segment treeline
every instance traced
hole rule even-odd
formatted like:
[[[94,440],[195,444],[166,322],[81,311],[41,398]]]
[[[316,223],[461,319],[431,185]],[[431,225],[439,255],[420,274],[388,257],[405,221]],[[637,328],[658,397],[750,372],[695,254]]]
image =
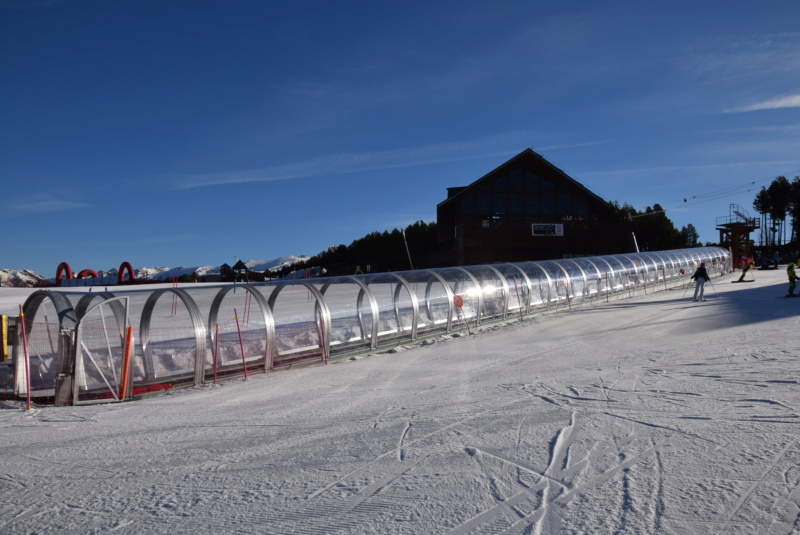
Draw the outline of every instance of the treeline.
[[[395,228],[391,231],[373,232],[354,241],[348,246],[343,245],[334,246],[306,260],[283,268],[277,272],[281,277],[290,272],[319,267],[325,269],[325,275],[339,275],[370,272],[374,273],[407,270],[423,267],[426,260],[437,253],[436,222],[427,223],[420,220],[402,229]]]
[[[346,245],[334,246],[306,260],[270,273],[270,275],[283,277],[292,272],[310,269],[325,270],[312,276],[350,275],[356,273],[400,271],[428,267],[442,267],[437,263],[439,252],[437,244],[436,222],[418,221],[404,229],[371,233]],[[615,201],[612,205],[612,217],[630,221],[640,251],[655,251],[681,248],[700,247],[699,235],[694,226],[690,223],[678,230],[667,216],[665,211],[658,203],[639,212],[627,203],[621,205]]]
[[[636,242],[640,251],[658,251],[682,248],[700,247],[699,234],[691,223],[678,230],[667,216],[665,210],[658,204],[648,207],[643,211],[638,211],[626,203],[620,206],[615,200],[612,204],[616,213],[616,217],[631,222],[632,231],[635,236]],[[710,242],[705,245],[712,245]]]
[[[763,187],[756,196],[753,203],[753,208],[761,215],[761,238],[760,243],[769,247],[780,246],[784,244],[795,243],[798,238],[798,225],[800,221],[800,176],[796,176],[791,183],[785,176],[777,176],[768,187]]]

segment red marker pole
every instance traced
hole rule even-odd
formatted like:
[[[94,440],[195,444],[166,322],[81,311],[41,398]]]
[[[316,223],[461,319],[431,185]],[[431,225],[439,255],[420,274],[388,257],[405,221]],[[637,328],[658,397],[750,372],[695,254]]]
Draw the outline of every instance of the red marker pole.
[[[469,325],[466,321],[465,316],[462,310],[463,302],[463,298],[459,295],[455,295],[453,299],[454,300],[454,304],[457,309],[457,314],[461,317],[462,321],[467,328],[469,336],[471,332],[469,326]]]
[[[236,321],[240,344],[244,374],[245,381],[247,378],[247,372],[245,356],[245,351],[244,351],[242,335],[239,322],[238,313],[234,307],[234,312]]]

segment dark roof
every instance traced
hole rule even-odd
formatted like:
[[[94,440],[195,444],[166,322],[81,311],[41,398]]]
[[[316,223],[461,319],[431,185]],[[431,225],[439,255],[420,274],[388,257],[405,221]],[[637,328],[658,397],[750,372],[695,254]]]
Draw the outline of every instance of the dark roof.
[[[243,271],[241,270],[247,271],[248,269],[244,262],[240,260],[238,260],[235,264],[232,269],[236,271]]]
[[[527,148],[504,163],[467,186],[448,188],[448,198],[440,203],[439,206],[450,202],[454,199],[458,198],[468,191],[474,190],[477,186],[487,178],[495,176],[504,169],[509,167],[513,167],[517,164],[526,160],[534,162],[537,167],[544,167],[566,182],[571,184],[588,196],[592,198],[597,202],[608,205],[609,203],[591,191],[583,185],[549,162],[531,149]]]

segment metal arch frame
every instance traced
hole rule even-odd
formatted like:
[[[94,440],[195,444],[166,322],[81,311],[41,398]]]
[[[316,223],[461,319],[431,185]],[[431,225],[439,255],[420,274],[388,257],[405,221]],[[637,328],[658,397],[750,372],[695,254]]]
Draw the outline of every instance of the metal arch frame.
[[[615,294],[624,292],[626,285],[624,280],[627,269],[625,265],[618,257],[618,255],[608,255],[601,257],[609,267],[613,278],[612,283],[611,292]],[[619,280],[620,286],[619,293],[613,285],[615,280]],[[612,260],[617,264],[617,270],[612,264]]]
[[[328,288],[333,285],[336,281],[345,280],[355,283],[359,288],[359,293],[357,298],[356,309],[357,316],[361,332],[362,341],[367,339],[362,309],[364,295],[368,299],[372,317],[372,323],[369,340],[371,349],[377,348],[377,340],[380,314],[376,299],[368,287],[368,283],[355,276],[349,275],[350,276],[337,277],[327,280],[320,289],[320,293],[324,296]]]
[[[600,269],[592,257],[583,257],[581,258],[571,260],[580,265],[577,260],[582,260],[586,262],[594,268],[597,279],[590,279],[588,272],[584,271],[585,279],[585,294],[586,298],[591,297],[589,290],[589,286],[592,280],[597,280],[597,288],[596,295],[599,295],[600,291],[600,282],[602,278]]]
[[[505,265],[515,269],[519,272],[524,280],[527,290],[525,306],[524,313],[525,315],[529,314],[530,309],[530,305],[532,290],[530,279],[525,272],[519,265],[512,263],[508,263],[503,265]],[[504,274],[502,278],[506,278]]]
[[[79,399],[79,394],[77,382],[78,376],[78,368],[83,372],[83,359],[78,360],[77,356],[82,343],[82,333],[81,324],[84,317],[94,310],[108,304],[119,327],[120,313],[120,307],[122,311],[123,326],[121,336],[121,346],[124,347],[126,336],[124,331],[128,326],[128,311],[130,300],[130,296],[115,296],[109,292],[94,294],[87,294],[80,299],[76,309],[79,318],[76,328],[75,356],[76,362],[76,371],[73,375],[72,380],[72,405],[109,402],[106,400],[91,402],[81,402]],[[99,296],[104,299],[88,308],[87,307],[92,300],[92,296]],[[111,391],[116,401],[119,401],[115,392]],[[125,301],[124,307],[120,302]]]
[[[143,307],[140,322],[140,342],[146,377],[150,379],[155,377],[155,373],[150,352],[150,324],[154,307],[159,298],[166,293],[174,293],[185,305],[189,314],[195,333],[195,341],[196,349],[194,373],[194,386],[204,384],[205,366],[207,348],[206,341],[207,337],[206,328],[200,311],[196,303],[185,290],[177,288],[165,288],[154,291],[148,298]]]
[[[669,280],[672,281],[679,275],[679,268],[676,264],[676,260],[678,259],[678,255],[673,251],[667,251],[665,254],[669,260],[670,266],[670,271],[668,277]]]
[[[472,275],[476,282],[479,294],[483,299],[484,292],[482,283],[485,280],[481,272],[481,279],[478,280],[477,276],[470,271],[469,268],[476,270],[489,270],[500,281],[501,285],[500,290],[501,290],[503,303],[502,318],[506,320],[508,312],[508,301],[510,294],[507,280],[502,273],[491,265],[484,264],[480,265],[471,266],[460,268],[465,270]],[[483,319],[485,310],[486,301],[484,298],[480,304],[481,308],[480,314]]]
[[[550,304],[552,300],[552,294],[553,288],[554,283],[546,269],[537,262],[532,260],[529,264],[535,266],[545,277],[547,281],[547,289],[548,287],[547,299],[545,305],[545,310],[549,310]],[[539,283],[539,289],[541,286]],[[532,293],[532,286],[531,291]]]
[[[331,325],[331,318],[329,309],[324,299],[324,297],[318,289],[306,279],[287,281],[276,284],[267,302],[274,318],[274,308],[277,297],[285,287],[298,285],[304,287],[313,294],[316,300],[315,307],[315,312],[318,312],[322,318],[325,336],[323,336],[322,344],[321,348],[323,352],[323,359],[330,354],[330,339]]]
[[[644,253],[638,252],[640,253],[634,253],[630,255],[630,258],[639,260],[641,262],[641,266],[637,266],[634,262],[634,267],[637,278],[637,284],[635,284],[633,290],[637,291],[639,284],[638,284],[642,279],[644,271],[644,281],[642,284],[643,288],[647,282],[646,278],[649,270],[647,260],[643,255]]]
[[[481,317],[484,305],[484,301],[482,292],[481,287],[477,279],[468,271],[464,268],[459,266],[455,266],[454,270],[463,272],[472,281],[476,289],[477,293],[478,304],[476,312],[476,325],[481,325]],[[450,303],[450,307],[455,307],[454,301]],[[457,285],[458,281],[456,279],[455,284]],[[455,294],[455,287],[452,292]]]
[[[631,281],[629,276],[632,272],[638,276],[638,271],[634,262],[633,264],[632,258],[630,254],[622,254],[620,255],[613,255],[613,258],[619,262],[622,269],[622,273],[625,278],[625,281],[623,285],[622,291],[628,291],[635,290],[636,286],[636,283]],[[622,262],[624,258],[625,262]],[[631,283],[633,286],[631,289]]]
[[[439,282],[444,289],[447,297],[448,311],[445,332],[448,333],[452,331],[452,323],[454,311],[454,292],[447,282],[439,273],[434,270],[421,270],[431,275],[426,284],[425,293],[425,300],[426,312],[431,323],[434,327],[432,330],[435,330],[435,319],[433,318],[431,310],[431,301],[430,292],[434,281]]]
[[[604,256],[593,257],[592,263],[597,270],[601,281],[602,279],[602,273],[599,266],[593,262],[598,262],[602,261],[609,270],[613,273],[613,268],[610,263],[606,259]],[[601,290],[600,284],[598,284],[598,296]],[[607,288],[607,290],[610,294],[613,287],[613,285],[611,288]],[[608,285],[610,281],[606,280],[606,285]],[[608,274],[608,271],[605,272]]]
[[[55,403],[62,406],[69,398],[69,390],[72,386],[70,377],[74,372],[74,335],[77,324],[77,318],[71,302],[66,295],[58,291],[51,291],[37,290],[28,296],[22,307],[26,330],[30,333],[30,327],[33,323],[40,305],[45,299],[49,299],[53,304],[58,316],[59,327],[58,346],[58,362],[56,367],[58,371],[58,376],[66,378],[55,386]],[[15,375],[18,379],[15,388],[17,394],[27,392],[24,358],[17,358],[15,365]],[[22,337],[18,335],[15,347],[16,356],[24,353]]]
[[[112,313],[117,323],[121,330],[121,336],[124,340],[125,335],[124,330],[129,325],[128,306],[122,306],[118,297],[110,292],[99,292],[97,293],[87,293],[81,297],[75,307],[75,311],[78,322],[90,311],[94,309],[97,305],[89,306],[95,298],[99,298],[103,299],[102,304],[109,302]]]
[[[659,253],[655,252],[645,252],[646,258],[653,263],[652,269],[647,269],[648,273],[653,272],[653,281],[652,281],[654,285],[659,283],[659,261],[662,265],[664,264],[663,259]]]
[[[552,262],[561,272],[565,278],[566,282],[566,293],[565,297],[568,301],[572,289],[571,278],[562,265],[556,260],[546,260],[545,262]],[[552,290],[554,289],[556,293],[556,300],[555,305],[558,306],[558,299],[557,301],[558,293],[557,288],[555,282],[551,280],[548,273],[548,280],[550,284]],[[549,309],[549,302],[552,301],[552,291],[549,296],[548,305],[548,311]],[[546,274],[546,269],[540,265],[540,262],[533,262],[539,265]]]
[[[258,305],[261,311],[264,322],[264,334],[265,338],[264,353],[264,370],[267,371],[271,370],[275,352],[275,327],[273,318],[267,301],[262,294],[250,285],[243,285],[242,288],[251,295]],[[215,325],[217,324],[219,309],[225,296],[232,291],[236,292],[236,285],[231,286],[226,286],[220,289],[215,296],[210,307],[207,328],[209,335],[212,348],[216,347],[216,332]]]
[[[400,282],[395,289],[393,296],[393,305],[397,321],[398,328],[398,332],[402,332],[402,325],[398,301],[400,289],[401,287],[405,288],[409,295],[411,301],[413,313],[411,331],[411,340],[414,341],[417,339],[419,312],[419,304],[416,292],[412,291],[409,282],[403,277],[395,273],[389,273],[389,275],[395,277]]]
[[[484,267],[495,273],[498,278],[502,283],[502,287],[503,301],[504,303],[502,316],[503,320],[507,319],[509,307],[510,291],[507,279],[500,271],[493,266],[489,265],[485,265]]]
[[[57,312],[60,326],[66,328],[75,328],[78,319],[71,302],[65,294],[59,291],[53,291],[37,290],[28,296],[23,306],[23,312],[28,323],[32,323],[38,309],[44,299],[49,298],[52,302]]]
[[[576,266],[580,272],[583,278],[583,286],[581,296],[581,301],[586,301],[587,292],[588,278],[585,271],[580,265],[580,264],[573,259],[560,259],[557,263],[563,262],[564,263],[570,263]],[[572,281],[573,277],[569,277],[569,283],[572,287],[574,294],[574,285]]]

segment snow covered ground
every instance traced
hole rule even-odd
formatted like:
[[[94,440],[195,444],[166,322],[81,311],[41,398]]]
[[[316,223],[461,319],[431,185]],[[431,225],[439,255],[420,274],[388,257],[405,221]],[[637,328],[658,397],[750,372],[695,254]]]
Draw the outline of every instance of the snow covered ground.
[[[124,404],[26,410],[16,402],[0,404],[0,533],[51,533],[272,533],[329,534],[333,533],[784,534],[800,532],[800,336],[800,299],[782,299],[787,287],[785,271],[755,271],[755,283],[731,284],[738,272],[707,284],[708,301],[696,303],[683,288],[551,314],[344,362],[195,388]],[[13,314],[24,298],[24,290],[0,288],[0,310]]]

